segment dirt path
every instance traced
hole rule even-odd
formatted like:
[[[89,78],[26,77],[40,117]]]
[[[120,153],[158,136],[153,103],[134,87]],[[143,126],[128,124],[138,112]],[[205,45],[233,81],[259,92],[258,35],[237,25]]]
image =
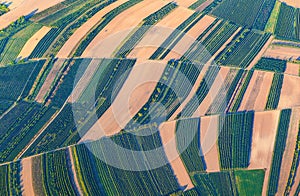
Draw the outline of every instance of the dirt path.
[[[270,170],[272,162],[272,159],[275,142],[280,113],[280,111],[269,111],[265,112],[256,112],[254,118],[254,125],[253,129],[252,142],[250,162],[249,169],[255,169],[262,168],[266,169],[262,195],[266,195],[269,181]]]
[[[174,173],[177,179],[180,186],[187,186],[186,190],[194,188],[194,186],[184,165],[177,151],[176,138],[175,132],[176,130],[176,121],[169,121],[171,122],[166,122],[160,125],[159,130],[162,141],[165,151],[167,157]]]
[[[54,64],[50,72],[46,78],[45,81],[42,86],[38,94],[35,99],[37,102],[42,103],[43,103],[44,99],[45,96],[50,89],[51,86],[57,75],[62,67],[65,60],[66,59],[58,59]]]
[[[222,86],[226,77],[229,73],[230,71],[230,67],[221,67],[221,68],[218,74],[209,91],[207,95],[202,102],[195,112],[194,111],[193,117],[199,117],[205,115],[207,111],[218,94],[218,93]]]
[[[259,52],[249,65],[247,68],[247,70],[249,70],[253,68],[261,58],[264,54],[272,42],[274,38],[274,36],[271,36]]]
[[[177,7],[177,8],[165,17],[148,31],[145,35],[137,45],[131,52],[128,56],[128,58],[136,58],[149,59],[150,57],[162,44],[176,28],[190,16],[194,13],[193,11],[183,7]],[[182,17],[177,17],[180,16]]]
[[[0,29],[2,29],[6,27],[10,24],[15,21],[22,16],[25,16],[37,10],[37,12],[39,12],[55,5],[63,1],[64,0],[42,0],[44,1],[36,0],[24,0],[22,1],[16,1],[16,2],[13,9],[9,12],[1,16],[0,17]]]
[[[23,191],[22,195],[27,196],[33,196],[34,194],[34,188],[32,182],[33,182],[32,175],[32,162],[31,158],[24,158],[26,159],[22,159],[21,164],[22,164],[21,177],[21,182],[23,187]]]
[[[206,164],[207,168],[206,171],[209,172],[220,172],[219,157],[217,142],[219,129],[218,125],[219,123],[219,117],[215,115],[216,116],[211,116],[203,117],[201,118],[200,131],[201,146]]]
[[[49,32],[51,28],[49,27],[43,26],[40,30],[33,35],[26,43],[17,57],[23,59],[29,57],[29,56],[32,52],[43,37]]]
[[[119,0],[109,5],[98,12],[91,18],[75,31],[74,33],[67,41],[60,50],[56,56],[56,57],[61,58],[65,58],[69,57],[69,56],[72,51],[84,36],[100,21],[104,15],[120,5],[124,3],[129,0]]]
[[[288,132],[285,150],[283,155],[282,162],[280,170],[280,174],[277,194],[280,195],[284,195],[284,193],[288,180],[293,160],[294,153],[297,140],[299,126],[300,116],[300,108],[296,108],[292,110],[292,114],[290,123],[290,127]]]
[[[79,184],[79,182],[77,176],[76,169],[74,163],[74,159],[71,148],[69,147],[67,148],[68,152],[68,155],[70,159],[70,162],[72,166],[72,172],[73,176],[72,176],[76,186],[77,190],[81,196],[83,195],[81,188]]]
[[[211,16],[205,15],[202,19],[195,24],[184,36],[174,47],[170,53],[164,58],[167,59],[177,59],[181,57],[189,48],[196,40],[199,35],[203,32],[214,22],[215,18]]]
[[[284,77],[283,84],[279,101],[278,108],[288,108],[296,106],[300,106],[300,90],[299,86],[300,82],[300,78],[298,76],[286,75]]]
[[[84,90],[87,86],[97,70],[102,60],[103,59],[92,59],[92,60],[85,71],[83,75],[78,82],[76,86],[73,90],[73,91],[68,100],[71,103],[73,103],[80,97]]]
[[[161,8],[168,3],[167,1],[155,0],[145,0],[141,2],[126,10],[114,18],[89,44],[84,52],[83,51],[82,57],[110,57],[117,48],[122,42],[130,33],[143,19]],[[123,19],[126,18],[126,20]]]
[[[166,66],[166,62],[162,61],[147,61],[135,65],[129,75],[123,86],[118,94],[116,98],[110,107],[100,118],[88,132],[82,138],[80,142],[91,140],[95,140],[100,138],[105,135],[109,136],[119,132],[143,106],[147,102],[155,88]]]

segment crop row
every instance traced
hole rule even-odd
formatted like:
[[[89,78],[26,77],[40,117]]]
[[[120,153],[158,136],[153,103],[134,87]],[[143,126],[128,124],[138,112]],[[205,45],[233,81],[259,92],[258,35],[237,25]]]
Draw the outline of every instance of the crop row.
[[[82,190],[88,195],[133,195],[137,193],[144,195],[167,195],[180,189],[174,175],[169,164],[164,164],[163,166],[153,169],[152,165],[166,160],[163,149],[155,149],[155,153],[150,153],[152,156],[148,155],[149,150],[153,148],[155,143],[162,145],[157,132],[152,135],[144,136],[137,136],[146,131],[144,127],[139,130],[127,130],[124,132],[108,138],[104,138],[95,142],[89,143],[85,145],[78,145],[74,148],[72,147],[73,156],[75,161],[75,166],[77,169],[77,175],[79,179],[83,179],[80,184]],[[116,167],[113,165],[119,165]]]
[[[204,15],[201,14],[197,12],[195,12],[187,19],[178,26],[168,37],[155,52],[151,55],[150,59],[163,59],[174,47],[182,38],[198,21],[202,19]]]
[[[299,41],[300,39],[300,32],[299,34],[300,25],[299,20],[300,22],[300,10],[299,8],[295,8],[286,4],[287,3],[281,3],[279,15],[278,14],[278,19],[276,25],[275,32],[274,32],[278,38],[295,41]]]
[[[190,6],[189,5],[189,9],[193,9],[194,10],[198,8],[199,6],[205,2],[205,0],[198,0]]]
[[[220,67],[214,66],[210,66],[206,72],[198,88],[197,88],[196,92],[191,99],[182,110],[180,114],[176,117],[178,118],[183,117],[191,117],[193,114],[197,109],[207,95],[217,76],[220,70]]]
[[[284,150],[285,152],[286,143],[289,127],[291,115],[291,111],[290,109],[286,109],[281,111],[279,123],[277,130],[276,139],[273,152],[272,165],[270,171],[269,181],[268,188],[268,192],[267,190],[268,195],[275,195],[277,191],[278,188],[279,178],[281,171],[281,167],[283,156]]]
[[[172,60],[168,62],[168,63],[161,77],[149,99],[139,112],[138,112],[126,126],[128,128],[132,128],[136,126],[136,124],[146,124],[150,122],[159,124],[163,122],[164,120],[169,119],[179,106],[182,101],[184,101],[190,92],[192,87],[196,81],[201,69],[202,69],[202,65],[198,65],[179,61]]]
[[[41,107],[41,106],[37,104],[24,102],[20,102],[8,113],[1,118],[1,122],[0,133],[1,137],[0,144],[0,162],[4,162],[11,161],[19,154],[28,143],[35,135],[44,125],[48,121],[55,111],[51,109],[45,107]],[[18,114],[22,114],[21,116]]]
[[[274,59],[270,58],[261,58],[258,63],[254,66],[254,69],[256,69],[270,71],[282,73],[285,72],[287,63],[285,60]]]
[[[105,26],[110,22],[118,15],[127,9],[133,6],[142,1],[143,0],[129,0],[111,11],[104,16],[103,17],[100,23],[96,26],[87,34],[85,38],[83,38],[76,49],[75,53],[74,51],[74,56],[79,56],[83,53],[86,48],[90,43]]]
[[[280,73],[275,73],[273,77],[272,83],[268,97],[268,98],[265,109],[269,110],[276,109],[278,105],[280,98],[282,86],[283,85],[284,75]]]
[[[185,166],[188,173],[199,171],[205,171],[206,169],[205,161],[203,157],[201,148],[200,139],[200,121],[199,117],[194,119],[186,119],[177,121],[176,128],[176,138],[177,150]]]
[[[216,62],[220,65],[234,66],[244,68],[248,67],[251,62],[264,46],[271,35],[267,33],[262,33],[254,31],[254,30],[245,29],[239,33],[232,41],[216,58]]]
[[[231,69],[228,74],[224,80],[218,93],[209,107],[207,113],[206,111],[206,115],[216,114],[217,113],[221,113],[225,112],[228,105],[233,97],[233,95],[244,73],[244,70],[239,70]]]
[[[145,33],[155,24],[158,22],[178,6],[173,2],[171,2],[166,5],[159,10],[146,17],[141,23],[139,27],[131,34],[126,39],[125,43],[123,43],[121,47],[116,51],[114,56],[117,58],[125,58],[142,38]]]
[[[93,8],[89,10],[84,13],[82,12],[80,13],[81,15],[73,19],[67,19],[70,21],[74,21],[71,25],[67,26],[61,34],[62,35],[59,35],[55,41],[49,48],[49,53],[52,54],[56,54],[62,47],[66,42],[73,34],[76,30],[93,16],[99,11],[109,5],[115,1],[113,0],[109,0],[111,1],[105,1],[101,2],[93,7]],[[63,18],[62,21],[66,21],[66,18]]]
[[[14,65],[13,66],[3,67],[0,68],[0,98],[3,99],[11,100],[15,100],[19,99],[19,97],[23,98],[27,96],[38,74],[42,67],[45,62],[44,60],[39,60],[41,61],[34,61],[26,63]]]
[[[0,191],[0,195],[21,195],[22,191],[22,188],[20,184],[20,172],[21,168],[20,161],[18,161],[16,162],[0,166],[0,187],[1,187]]]
[[[190,61],[205,64],[211,57],[211,56],[215,54],[218,50],[232,35],[237,29],[238,27],[235,25],[229,22],[222,21],[213,29],[210,34],[206,36],[204,40],[203,39],[205,35],[201,34],[197,39],[195,44],[194,44],[186,51],[184,55],[183,55],[185,59]]]
[[[67,103],[58,115],[45,130],[36,140],[27,151],[24,156],[32,155],[34,154],[52,150],[76,143],[80,140],[80,136],[86,133],[93,125],[98,118],[102,116],[109,107],[124,83],[131,69],[135,62],[135,60],[123,59],[125,60],[115,59],[105,59],[98,65],[98,67],[90,82],[76,102],[72,104]],[[74,74],[72,71],[65,84],[59,88],[64,89],[66,84],[70,82],[74,78]],[[61,95],[55,99],[62,99],[61,104],[66,97],[66,94]],[[66,87],[68,92],[73,89],[73,85],[70,87]],[[63,93],[62,89],[57,91]]]
[[[264,28],[269,18],[273,8],[275,4],[275,0],[270,0],[266,1],[262,0],[223,0],[212,12],[212,14],[217,16],[234,22],[240,25],[248,27],[252,27],[256,28],[260,30],[264,30]],[[251,9],[248,8],[251,7]]]
[[[300,123],[299,121],[298,134],[296,142],[296,146],[294,152],[293,160],[292,165],[290,171],[289,178],[287,182],[286,188],[284,193],[285,195],[289,195],[291,190],[292,186],[296,186],[295,181],[296,176],[300,160]]]
[[[233,95],[233,99],[228,108],[229,112],[237,112],[238,108],[239,108],[246,91],[249,84],[253,75],[254,71],[252,70],[245,70],[243,75],[241,81],[240,85],[237,88],[237,90],[235,95]]]
[[[91,59],[73,59],[75,60],[71,61],[66,72],[67,73],[64,73],[59,83],[54,91],[50,96],[51,103],[50,106],[55,106],[53,107],[61,108],[62,107],[76,85],[78,81],[84,73],[86,69],[89,65],[91,61]]]
[[[247,168],[249,164],[250,160],[251,149],[252,133],[254,117],[254,112],[242,112],[240,113],[225,114],[220,116],[219,123],[220,130],[219,131],[218,143],[220,156],[220,162],[221,168],[225,169],[236,168]]]

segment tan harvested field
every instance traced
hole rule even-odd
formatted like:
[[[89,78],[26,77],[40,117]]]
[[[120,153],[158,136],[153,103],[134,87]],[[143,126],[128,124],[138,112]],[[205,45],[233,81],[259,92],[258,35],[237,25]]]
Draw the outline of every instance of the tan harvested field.
[[[22,167],[21,174],[21,180],[23,188],[23,192],[22,195],[27,196],[33,196],[34,194],[34,190],[32,182],[33,182],[32,173],[32,159],[30,158],[24,158],[26,159],[22,159],[21,163]]]
[[[256,56],[252,61],[247,68],[249,70],[255,66],[255,64],[259,61],[266,51],[272,42],[274,38],[274,36],[270,36],[270,38],[268,40]]]
[[[42,103],[44,100],[44,98],[47,93],[50,89],[51,86],[57,75],[61,69],[63,64],[65,60],[66,59],[58,59],[54,64],[51,70],[46,78],[46,79],[41,88],[38,94],[35,99],[37,102]]]
[[[176,0],[175,2],[180,6],[186,7],[187,8],[197,1],[198,0]]]
[[[199,35],[203,32],[212,24],[215,19],[215,18],[211,16],[205,15],[202,19],[195,24],[184,36],[174,47],[170,53],[164,58],[167,59],[177,59],[181,57],[189,48],[195,41]]]
[[[176,178],[180,186],[187,186],[186,190],[194,188],[194,186],[184,165],[178,153],[176,143],[176,133],[175,135],[176,127],[176,121],[169,121],[171,122],[166,122],[160,125],[159,130],[162,141],[167,158],[168,159],[173,171]]]
[[[299,129],[300,115],[300,108],[295,108],[293,109],[292,110],[292,114],[290,123],[290,127],[288,132],[286,144],[285,149],[282,160],[282,164],[281,164],[279,181],[278,188],[278,195],[284,195],[285,188],[289,178],[290,170],[292,165],[294,153],[297,141],[297,138]],[[300,172],[298,172],[299,176]]]
[[[162,44],[175,29],[190,16],[194,13],[193,11],[183,7],[177,7],[177,8],[165,17],[148,31],[137,45],[131,52],[128,56],[128,58],[137,58],[148,59]],[[182,17],[177,17],[180,16]]]
[[[68,101],[72,103],[76,102],[78,98],[79,98],[90,81],[100,64],[102,60],[103,59],[92,59],[92,60],[88,66],[86,70],[78,82],[76,86],[73,90],[72,94],[70,96]]]
[[[65,58],[69,57],[69,56],[73,50],[84,36],[98,23],[100,22],[103,16],[115,8],[129,0],[119,0],[113,3],[101,10],[97,13],[85,23],[75,31],[73,35],[70,37],[57,54],[56,57],[61,58]]]
[[[105,135],[109,136],[119,132],[130,120],[143,106],[147,102],[155,88],[164,70],[166,65],[166,61],[147,61],[135,65],[129,75],[123,86],[115,99],[110,107],[100,118],[81,140],[80,142],[90,140],[95,140],[100,138]],[[104,130],[104,134],[101,130]]]
[[[15,21],[22,16],[25,16],[35,11],[39,12],[55,5],[63,1],[64,0],[42,0],[44,1],[36,0],[25,0],[21,1],[17,0],[15,4],[15,8],[13,9],[9,12],[1,16],[0,17],[0,30],[6,27],[10,24]]]
[[[267,57],[283,59],[293,59],[293,60],[297,59],[300,55],[300,48],[298,48],[283,46],[271,45],[266,51],[263,56]]]
[[[221,68],[218,74],[209,91],[207,95],[195,112],[194,111],[193,117],[197,117],[205,115],[207,111],[218,94],[218,93],[221,88],[222,84],[223,84],[226,77],[229,73],[230,72],[230,68],[228,67],[221,67]]]
[[[298,0],[281,0],[279,1],[284,2],[288,5],[298,8],[300,8],[300,1]]]
[[[300,64],[296,63],[287,62],[287,67],[285,73],[286,74],[299,76],[300,74]]]
[[[201,12],[202,11],[212,3],[215,1],[213,0],[207,0],[199,6],[196,10],[197,11]]]
[[[254,124],[253,129],[252,142],[250,162],[249,169],[255,169],[262,168],[266,169],[262,195],[266,195],[269,179],[270,172],[270,168],[272,163],[272,159],[275,141],[277,130],[278,123],[279,121],[280,111],[268,111],[266,112],[256,112],[254,118]]]
[[[279,101],[278,108],[288,108],[296,106],[300,106],[300,90],[299,86],[300,82],[300,77],[296,76],[289,75],[285,75],[284,77],[283,84]]]
[[[23,59],[29,57],[29,56],[37,45],[42,38],[49,32],[51,28],[49,27],[43,26],[40,30],[33,35],[26,43],[19,54],[18,57]]]
[[[255,71],[254,72],[252,79],[251,79],[240,106],[239,111],[248,110],[263,111],[265,108],[270,90],[273,78],[273,72]]]
[[[114,18],[89,44],[86,49],[82,55],[82,57],[110,57],[113,53],[124,40],[130,33],[144,18],[148,16],[152,13],[158,10],[168,3],[167,1],[155,0],[145,0],[126,10]]]
[[[218,125],[219,121],[219,117],[217,116],[209,116],[201,118],[200,131],[201,146],[206,164],[207,168],[206,171],[209,172],[216,172],[220,171],[219,158],[218,148],[218,144],[217,142],[219,129]]]

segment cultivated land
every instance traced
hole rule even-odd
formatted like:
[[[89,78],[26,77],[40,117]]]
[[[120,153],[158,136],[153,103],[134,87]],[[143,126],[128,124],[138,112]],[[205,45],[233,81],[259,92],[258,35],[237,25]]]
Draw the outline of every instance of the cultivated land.
[[[299,161],[300,143],[300,3],[294,0],[177,0],[113,0],[105,1],[83,0],[14,0],[8,3],[0,0],[0,195],[14,196],[19,195],[108,195],[283,195],[299,195],[300,171]]]
[[[123,12],[107,25],[104,30],[99,33],[88,46],[82,55],[84,57],[110,57],[117,48],[128,35],[142,20],[144,18],[163,7],[168,3],[158,0],[153,1],[145,0],[129,9]],[[128,18],[125,21],[124,18]]]

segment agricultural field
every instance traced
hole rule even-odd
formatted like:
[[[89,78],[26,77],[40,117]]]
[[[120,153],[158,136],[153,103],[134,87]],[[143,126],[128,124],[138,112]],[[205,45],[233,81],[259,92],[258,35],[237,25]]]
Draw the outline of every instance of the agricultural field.
[[[81,195],[101,196],[130,195],[142,196],[153,195],[157,196],[240,195],[262,196],[267,195],[300,195],[300,168],[299,164],[300,134],[300,4],[292,0],[87,0],[14,0],[0,2],[0,196]]]

